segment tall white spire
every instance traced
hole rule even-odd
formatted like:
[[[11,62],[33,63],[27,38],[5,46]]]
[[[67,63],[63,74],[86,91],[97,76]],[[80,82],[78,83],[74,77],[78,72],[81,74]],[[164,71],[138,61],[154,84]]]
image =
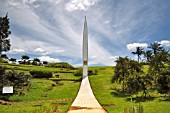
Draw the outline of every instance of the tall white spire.
[[[83,38],[83,77],[86,77],[88,74],[88,31],[87,24],[86,15],[85,18],[84,25]]]

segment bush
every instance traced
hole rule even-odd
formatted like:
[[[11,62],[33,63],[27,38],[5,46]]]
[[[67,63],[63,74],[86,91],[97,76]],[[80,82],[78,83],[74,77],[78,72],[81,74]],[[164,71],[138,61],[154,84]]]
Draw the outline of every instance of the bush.
[[[74,67],[66,62],[62,62],[58,63],[51,63],[44,65],[47,67],[61,68],[76,69]]]
[[[36,70],[31,70],[30,73],[34,78],[51,78],[53,76],[52,72],[48,71]]]
[[[74,74],[74,76],[82,76],[83,74],[83,69],[81,68],[77,70]],[[98,71],[96,70],[88,70],[88,74],[89,76],[92,75],[97,75]]]
[[[82,76],[82,72],[83,72],[82,68],[78,69],[78,70],[74,72],[74,76]]]

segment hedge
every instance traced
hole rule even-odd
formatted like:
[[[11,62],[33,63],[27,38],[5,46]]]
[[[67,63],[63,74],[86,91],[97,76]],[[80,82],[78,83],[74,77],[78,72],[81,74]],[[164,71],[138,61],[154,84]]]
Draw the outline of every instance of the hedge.
[[[34,78],[51,78],[53,76],[52,72],[48,71],[36,70],[31,70],[30,73],[33,77]]]

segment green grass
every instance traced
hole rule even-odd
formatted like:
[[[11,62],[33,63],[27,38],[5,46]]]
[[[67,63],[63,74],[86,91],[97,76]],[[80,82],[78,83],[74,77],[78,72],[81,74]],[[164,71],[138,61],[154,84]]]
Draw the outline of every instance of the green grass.
[[[108,112],[109,113],[118,113],[124,110],[124,109],[140,103],[144,106],[144,113],[169,113],[170,109],[170,103],[169,101],[165,101],[165,98],[160,96],[165,96],[160,94],[159,94],[155,91],[150,92],[151,97],[156,97],[152,99],[147,99],[145,100],[141,98],[140,98],[137,100],[136,101],[134,100],[136,96],[134,94],[131,98],[131,96],[125,96],[122,94],[117,93],[117,91],[112,89],[119,88],[120,88],[120,85],[115,83],[111,83],[111,79],[114,73],[112,67],[106,67],[105,69],[99,66],[98,71],[99,74],[95,76],[91,76],[89,77],[92,88],[95,95],[97,99],[101,105],[109,105],[110,103],[110,106],[104,106],[104,110],[105,108]],[[139,96],[142,94],[140,93],[138,96]]]
[[[56,83],[55,82],[47,79],[31,79],[31,84],[30,88],[25,88],[25,92],[24,95],[13,95],[10,99],[10,101],[15,105],[1,105],[0,103],[0,113],[32,113],[36,111],[39,113],[49,110],[53,110],[57,108],[59,109],[60,113],[64,113],[68,110],[70,106],[77,94],[79,88],[80,82],[68,81],[60,81],[58,85],[53,86],[51,85]],[[144,113],[169,113],[170,109],[170,105],[169,101],[166,101],[166,98],[162,97],[165,95],[159,93],[155,90],[150,91],[150,95],[154,98],[148,99],[136,98],[135,99],[136,95],[130,96],[124,95],[120,93],[113,89],[120,88],[121,86],[122,85],[115,83],[111,83],[111,79],[114,73],[114,67],[105,67],[99,66],[97,67],[89,67],[90,70],[97,70],[98,74],[97,75],[89,76],[89,79],[94,93],[96,97],[99,102],[104,108],[104,109],[108,111],[108,113],[119,113],[125,109],[131,107],[140,103],[143,105],[144,109]],[[37,70],[41,69],[42,70],[49,70],[53,72],[54,74],[58,74],[60,79],[78,79],[81,77],[77,77],[72,74],[74,73],[56,73],[56,71],[69,71],[71,70],[56,68],[47,68],[42,66],[22,65],[7,65],[7,67],[12,69],[17,67],[19,72],[23,72],[23,71],[29,74],[29,71],[25,71],[28,70],[37,69]],[[148,66],[144,67],[144,71],[147,71],[148,67],[146,67]],[[53,103],[57,103],[56,104],[54,109]],[[140,92],[137,96],[141,96]]]
[[[40,107],[35,105],[40,105],[46,102],[49,104],[52,102],[63,103],[67,104],[64,106],[60,106],[60,104],[59,103],[58,107],[61,113],[65,113],[68,109],[76,95],[80,84],[80,82],[68,82],[62,81],[63,85],[59,86],[52,86],[52,84],[56,84],[53,81],[44,79],[32,79],[31,82],[31,86],[30,88],[25,90],[25,94],[23,95],[16,95],[12,96],[9,100],[16,106],[12,106],[0,105],[0,113],[7,113],[11,111],[13,112],[11,113],[18,113],[18,111],[19,111],[23,112],[28,110],[30,112],[28,113],[32,112],[37,109],[40,109]]]

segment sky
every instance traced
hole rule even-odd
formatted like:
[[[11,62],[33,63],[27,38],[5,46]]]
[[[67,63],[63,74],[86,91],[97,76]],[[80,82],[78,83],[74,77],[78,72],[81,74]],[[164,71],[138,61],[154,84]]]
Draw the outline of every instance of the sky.
[[[127,56],[132,59],[136,59],[136,57],[130,53],[135,50],[137,46],[141,47],[146,48],[152,43],[157,42],[161,43],[165,48],[170,48],[170,0],[0,0],[0,17],[5,16],[7,12],[10,20],[10,27],[11,35],[9,36],[11,43],[11,50],[5,53],[8,57],[20,59],[22,55],[28,55],[31,59],[38,58],[42,61],[55,62],[67,62],[75,66],[82,66],[82,45],[84,21],[85,15],[87,18],[89,41],[89,65],[93,66],[97,65],[102,66],[111,66],[115,65],[115,61],[119,56],[123,57]]]

